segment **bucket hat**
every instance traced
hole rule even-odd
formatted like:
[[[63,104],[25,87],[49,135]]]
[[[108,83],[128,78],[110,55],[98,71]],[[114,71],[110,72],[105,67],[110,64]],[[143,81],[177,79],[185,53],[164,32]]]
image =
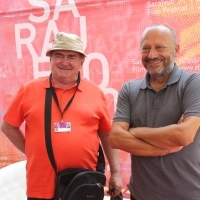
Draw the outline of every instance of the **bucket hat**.
[[[62,32],[58,32],[55,37],[52,44],[52,48],[47,50],[46,55],[46,56],[50,56],[50,52],[54,50],[69,50],[78,52],[82,54],[87,57],[83,50],[83,44],[79,37],[75,34],[68,33]]]

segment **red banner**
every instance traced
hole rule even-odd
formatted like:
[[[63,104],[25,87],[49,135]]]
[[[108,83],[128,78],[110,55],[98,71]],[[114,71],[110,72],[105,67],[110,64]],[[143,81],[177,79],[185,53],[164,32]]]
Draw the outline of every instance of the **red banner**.
[[[1,43],[0,54],[0,121],[1,121],[12,98],[22,84],[28,81],[42,76],[49,75],[50,71],[49,64],[49,58],[45,56],[46,50],[51,47],[51,43],[54,36],[58,31],[70,32],[79,35],[84,43],[85,51],[88,55],[81,72],[83,76],[95,82],[102,88],[106,95],[111,116],[113,116],[117,99],[118,92],[123,83],[131,79],[135,79],[141,77],[146,73],[141,63],[139,48],[139,41],[142,31],[149,25],[153,23],[163,23],[173,28],[177,34],[181,49],[176,61],[181,67],[189,71],[200,71],[200,0],[154,0],[150,1],[138,0],[50,0],[28,0],[20,1],[8,0],[0,2],[0,18],[1,22],[0,31],[0,39]],[[14,147],[2,133],[0,133],[0,168],[17,161],[25,159],[25,156]],[[120,152],[122,172],[125,191],[130,175],[130,159],[128,154],[124,152]],[[107,173],[110,167],[107,164]]]

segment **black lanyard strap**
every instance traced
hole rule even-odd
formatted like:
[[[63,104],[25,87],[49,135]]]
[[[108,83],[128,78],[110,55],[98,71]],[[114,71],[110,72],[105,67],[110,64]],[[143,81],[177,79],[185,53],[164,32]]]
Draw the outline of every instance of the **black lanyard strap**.
[[[51,79],[52,77],[52,73],[49,78],[50,85],[50,89],[52,93],[54,99],[58,108],[59,108],[61,115],[61,119],[63,119],[63,115],[66,110],[68,109],[72,102],[78,89],[80,82],[80,71],[78,74],[78,78],[76,82],[77,82],[76,89],[76,90],[71,98],[67,104],[63,111],[61,110],[58,99],[53,86],[52,85]]]

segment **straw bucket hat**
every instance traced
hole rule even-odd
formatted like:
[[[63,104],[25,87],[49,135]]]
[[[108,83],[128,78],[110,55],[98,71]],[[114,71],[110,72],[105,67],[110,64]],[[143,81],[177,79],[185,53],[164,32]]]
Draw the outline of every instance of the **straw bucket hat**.
[[[46,56],[50,56],[50,52],[54,50],[69,50],[78,52],[82,54],[87,57],[83,50],[83,44],[79,37],[75,34],[73,34],[62,32],[58,32],[55,37],[52,44],[52,48],[47,50],[46,55]]]

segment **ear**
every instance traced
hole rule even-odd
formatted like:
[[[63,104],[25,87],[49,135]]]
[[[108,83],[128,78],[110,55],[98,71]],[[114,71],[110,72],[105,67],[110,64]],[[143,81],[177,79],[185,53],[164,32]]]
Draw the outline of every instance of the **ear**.
[[[176,57],[180,50],[180,47],[178,43],[175,47],[175,57]]]
[[[81,66],[82,66],[85,60],[85,59],[84,55],[81,59]]]

